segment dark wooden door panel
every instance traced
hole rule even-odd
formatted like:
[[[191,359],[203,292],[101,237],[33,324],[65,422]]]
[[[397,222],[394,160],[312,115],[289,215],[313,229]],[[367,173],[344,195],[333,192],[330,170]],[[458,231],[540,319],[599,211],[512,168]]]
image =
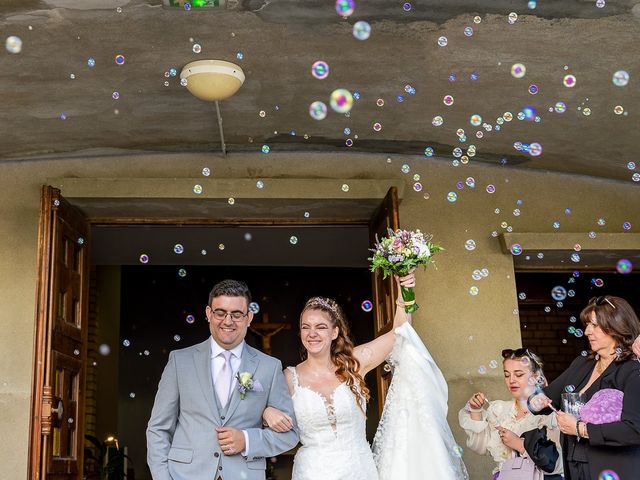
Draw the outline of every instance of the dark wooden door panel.
[[[374,332],[377,337],[391,328],[395,307],[396,293],[393,278],[389,277],[384,281],[381,271],[376,271],[372,273],[375,325]],[[372,217],[369,228],[370,234],[370,244],[372,248],[378,238],[388,235],[388,229],[395,230],[399,228],[399,217],[397,189],[393,186],[387,193],[383,201]],[[384,371],[383,367],[378,367],[377,371],[378,387],[379,410],[381,413],[391,378],[390,373]]]
[[[68,480],[81,478],[84,442],[83,433],[84,382],[87,351],[88,274],[89,260],[89,226],[82,213],[73,207],[60,195],[60,191],[51,187],[43,187],[38,252],[39,275],[37,293],[36,344],[33,397],[33,416],[31,420],[31,434],[29,478],[40,480]]]

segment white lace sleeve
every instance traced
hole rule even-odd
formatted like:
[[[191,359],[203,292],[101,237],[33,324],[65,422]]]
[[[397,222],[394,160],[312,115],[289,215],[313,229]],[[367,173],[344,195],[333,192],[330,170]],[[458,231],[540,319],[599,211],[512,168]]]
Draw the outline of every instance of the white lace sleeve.
[[[473,420],[468,412],[464,408],[459,411],[458,417],[460,426],[464,429],[467,436],[467,446],[475,452],[482,455],[486,453],[490,437],[490,428],[486,419],[487,413],[483,409],[481,420]]]

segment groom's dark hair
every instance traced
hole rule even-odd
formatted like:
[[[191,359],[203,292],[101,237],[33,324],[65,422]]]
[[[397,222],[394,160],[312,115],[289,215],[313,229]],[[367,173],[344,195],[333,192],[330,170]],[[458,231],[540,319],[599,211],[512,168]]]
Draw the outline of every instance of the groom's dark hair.
[[[210,306],[214,298],[220,296],[243,297],[247,300],[247,305],[251,303],[251,294],[249,288],[245,282],[229,279],[216,283],[212,289],[209,295],[208,305]]]

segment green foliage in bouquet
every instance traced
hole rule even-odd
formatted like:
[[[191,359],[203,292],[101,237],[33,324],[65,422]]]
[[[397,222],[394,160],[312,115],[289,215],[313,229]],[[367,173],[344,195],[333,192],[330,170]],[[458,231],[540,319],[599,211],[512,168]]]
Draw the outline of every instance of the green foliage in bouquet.
[[[410,231],[400,229],[395,231],[390,229],[388,236],[378,240],[372,252],[373,256],[369,258],[371,262],[371,271],[382,270],[384,279],[393,274],[400,276],[406,276],[411,269],[421,266],[425,268],[428,264],[433,262],[433,255],[445,249],[439,245],[431,242],[431,236],[425,236],[420,230]],[[413,313],[419,308],[415,301],[415,294],[412,288],[402,287],[401,291],[407,313]]]

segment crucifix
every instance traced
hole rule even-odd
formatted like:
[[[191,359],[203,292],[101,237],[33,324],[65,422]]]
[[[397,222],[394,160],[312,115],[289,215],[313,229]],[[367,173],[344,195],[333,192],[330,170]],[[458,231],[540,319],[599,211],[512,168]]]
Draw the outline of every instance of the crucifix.
[[[270,323],[268,313],[264,312],[262,316],[262,322],[252,322],[249,329],[261,337],[262,341],[262,351],[270,356],[271,353],[271,337],[283,330],[291,329],[291,324],[287,323]]]

